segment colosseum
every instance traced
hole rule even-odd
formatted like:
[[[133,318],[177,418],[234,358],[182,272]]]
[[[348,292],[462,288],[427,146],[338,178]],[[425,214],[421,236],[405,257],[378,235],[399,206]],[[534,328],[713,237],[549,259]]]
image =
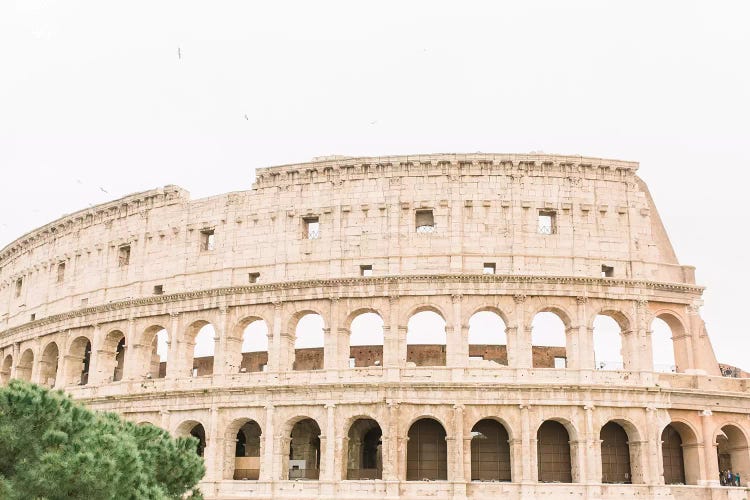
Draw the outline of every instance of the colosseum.
[[[433,498],[746,499],[750,468],[750,404],[745,377],[724,377],[699,313],[703,288],[695,283],[694,268],[679,264],[646,185],[636,176],[638,163],[585,157],[477,153],[360,158],[330,157],[307,163],[258,169],[252,189],[195,200],[176,185],[143,192],[69,214],[21,237],[0,251],[0,381],[17,378],[64,390],[93,409],[116,412],[135,422],[160,426],[177,435],[194,435],[208,470],[200,487],[208,499]],[[667,329],[668,365],[653,360],[664,351],[655,323]],[[726,485],[730,469],[741,486]]]

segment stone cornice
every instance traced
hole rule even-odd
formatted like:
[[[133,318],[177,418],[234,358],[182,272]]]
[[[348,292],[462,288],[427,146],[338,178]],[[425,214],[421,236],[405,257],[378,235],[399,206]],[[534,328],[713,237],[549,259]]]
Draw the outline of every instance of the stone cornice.
[[[111,201],[97,205],[69,214],[31,231],[12,242],[0,250],[0,267],[4,265],[15,256],[44,243],[51,238],[56,238],[77,229],[120,217],[142,212],[154,208],[189,199],[189,194],[182,188],[172,185],[168,185],[161,188],[136,193]]]
[[[632,174],[639,168],[637,162],[577,156],[546,154],[508,154],[477,153],[473,154],[434,154],[370,157],[331,157],[318,159],[311,162],[284,165],[257,169],[255,188],[262,188],[293,184],[330,181],[329,176],[344,179],[352,175],[390,177],[437,175],[474,175],[499,174],[540,175],[553,171],[580,176],[586,174],[590,175],[609,172],[615,175]]]
[[[119,301],[70,311],[35,320],[0,332],[0,338],[37,327],[105,312],[125,310],[142,306],[176,303],[194,299],[231,296],[249,293],[276,292],[299,289],[326,289],[353,286],[361,287],[421,283],[510,284],[522,287],[512,293],[528,292],[527,295],[533,295],[533,290],[524,289],[525,285],[554,285],[628,288],[635,291],[644,289],[658,291],[683,293],[691,295],[690,300],[702,294],[704,287],[686,284],[607,278],[563,276],[462,274],[429,274],[427,275],[413,275],[319,279],[258,284],[191,291]],[[268,294],[267,302],[296,300],[292,298]],[[456,294],[456,289],[447,289],[433,295]],[[385,296],[394,295],[391,287],[380,292]],[[322,290],[321,298],[330,297],[331,290]],[[580,294],[571,290],[571,296],[576,296]],[[463,294],[470,294],[470,290],[464,290]],[[399,291],[398,295],[409,295]]]

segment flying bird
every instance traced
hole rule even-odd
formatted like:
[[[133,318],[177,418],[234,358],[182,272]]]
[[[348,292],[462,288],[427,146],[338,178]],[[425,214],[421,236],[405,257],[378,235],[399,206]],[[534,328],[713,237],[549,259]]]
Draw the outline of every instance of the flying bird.
[[[178,59],[181,59],[181,49],[179,46],[177,50]]]
[[[107,191],[102,187],[101,186],[99,187],[100,191],[101,191],[106,194],[109,194],[108,191]]]

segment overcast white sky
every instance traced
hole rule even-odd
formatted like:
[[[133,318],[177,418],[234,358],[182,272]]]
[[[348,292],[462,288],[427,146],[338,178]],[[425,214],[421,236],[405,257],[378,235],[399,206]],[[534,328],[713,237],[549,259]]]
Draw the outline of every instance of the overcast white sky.
[[[368,155],[441,152],[528,152],[569,153],[639,161],[681,262],[697,266],[698,281],[707,287],[703,311],[718,359],[750,369],[746,287],[749,282],[747,181],[750,164],[750,4],[744,1],[510,2],[301,2],[9,1],[0,4],[0,246],[64,213],[160,185],[178,184],[197,197],[250,188],[254,167],[301,161],[325,154]]]

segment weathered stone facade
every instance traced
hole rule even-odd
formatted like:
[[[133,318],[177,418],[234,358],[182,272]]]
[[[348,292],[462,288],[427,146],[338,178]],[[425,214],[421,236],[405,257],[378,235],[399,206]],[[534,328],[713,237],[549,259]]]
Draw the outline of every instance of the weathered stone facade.
[[[130,419],[201,437],[208,471],[202,486],[207,498],[667,498],[694,499],[746,498],[746,489],[719,487],[720,462],[739,472],[743,486],[750,477],[748,380],[722,377],[699,311],[702,289],[694,283],[693,267],[679,265],[646,187],[636,176],[637,163],[564,156],[472,154],[369,158],[338,158],[259,170],[253,189],[193,201],[177,186],[136,194],[69,215],[27,234],[0,251],[0,378],[22,378],[63,388],[92,408],[119,412]],[[621,328],[622,369],[598,371],[594,358],[593,321],[598,314],[612,317]],[[434,311],[445,321],[445,344],[418,347],[407,343],[409,318],[421,311]],[[650,325],[655,317],[666,321],[673,333],[676,373],[654,372]],[[505,323],[505,345],[468,345],[469,320],[478,311],[493,311]],[[532,321],[539,312],[553,312],[565,323],[565,348],[532,346]],[[377,313],[383,321],[383,345],[350,346],[351,323],[361,313]],[[325,323],[322,349],[295,349],[296,323],[307,313],[318,313]],[[268,326],[268,352],[242,353],[242,331],[256,319]],[[215,328],[214,357],[193,359],[196,334],[209,322]],[[164,364],[155,353],[157,331],[168,331],[168,361]],[[565,367],[553,367],[564,354]]]

